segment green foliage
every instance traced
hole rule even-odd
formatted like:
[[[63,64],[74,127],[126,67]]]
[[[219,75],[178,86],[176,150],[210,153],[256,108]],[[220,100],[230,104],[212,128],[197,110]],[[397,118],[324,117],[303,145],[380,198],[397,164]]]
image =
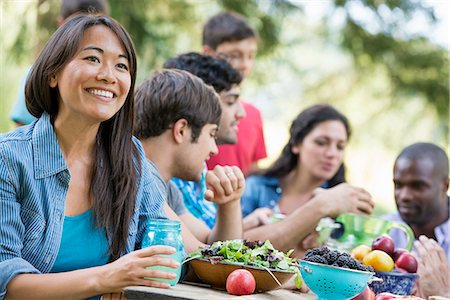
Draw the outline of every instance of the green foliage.
[[[253,0],[249,1],[233,0],[218,0],[224,10],[235,11],[247,17],[249,21],[257,31],[260,39],[259,46],[258,55],[263,56],[272,54],[279,45],[284,18],[289,15],[301,11],[300,7],[295,5],[290,1],[283,0],[273,1],[259,1]]]
[[[111,13],[130,33],[135,43],[137,51],[142,63],[145,69],[153,68],[161,65],[167,58],[176,54],[178,38],[183,34],[187,35],[193,32],[198,25],[198,19],[195,13],[195,6],[190,2],[179,0],[164,1],[154,0],[147,1],[137,0],[124,1],[122,0],[110,0]]]
[[[325,18],[320,31],[313,32],[338,46],[352,57],[357,78],[369,77],[380,68],[384,68],[389,80],[389,91],[393,106],[397,105],[396,101],[406,101],[410,98],[423,97],[435,110],[438,115],[444,137],[449,136],[449,59],[447,50],[433,44],[426,38],[408,33],[405,29],[414,17],[418,15],[422,16],[432,23],[436,20],[433,10],[418,0],[336,0],[331,3],[332,11]],[[302,6],[315,5],[308,2],[298,2],[286,0],[247,1],[237,0],[196,1],[178,0],[163,1],[157,0],[110,0],[111,15],[124,25],[130,33],[135,43],[139,58],[139,68],[140,76],[146,76],[152,69],[160,67],[166,59],[179,53],[199,49],[202,24],[211,16],[221,10],[233,10],[245,15],[258,32],[260,37],[258,54],[259,62],[252,78],[260,83],[271,83],[274,79],[269,69],[276,71],[281,66],[290,65],[291,71],[301,77],[304,70],[299,70],[295,65],[295,59],[302,57],[302,53],[280,56],[298,43],[310,42],[305,37],[312,33],[290,28],[299,25],[304,18]],[[2,38],[8,58],[20,65],[29,64],[56,27],[55,20],[59,13],[59,0],[36,0],[26,3],[29,9],[15,22],[18,26],[13,41]],[[4,15],[13,14],[16,4],[12,1],[8,1],[3,4]],[[339,14],[345,17],[338,27],[330,21]],[[324,90],[323,85],[308,85],[308,89]],[[286,32],[290,32],[290,40],[283,39]],[[323,83],[328,82],[325,76]]]
[[[414,15],[422,15],[433,23],[436,19],[433,10],[418,1],[401,0],[383,1],[371,0],[349,1],[338,0],[335,8],[345,8],[347,12],[345,23],[341,31],[341,44],[352,56],[361,75],[370,75],[374,69],[381,65],[385,66],[390,80],[390,88],[392,99],[397,99],[401,96],[412,97],[420,94],[436,109],[444,136],[448,136],[449,130],[449,56],[446,50],[433,44],[426,38],[420,36],[409,34],[403,29]],[[373,15],[371,22],[377,24],[378,31],[368,30],[367,24],[349,11],[349,5],[358,5]]]

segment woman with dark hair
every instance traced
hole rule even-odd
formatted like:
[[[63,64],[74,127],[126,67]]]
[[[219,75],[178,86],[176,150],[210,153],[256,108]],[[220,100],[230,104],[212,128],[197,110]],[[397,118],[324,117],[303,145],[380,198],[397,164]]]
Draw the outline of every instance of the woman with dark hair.
[[[374,204],[369,193],[360,188],[353,187],[345,183],[343,159],[345,149],[350,133],[350,127],[346,117],[329,105],[316,105],[306,109],[298,115],[291,125],[289,142],[285,145],[279,158],[268,169],[247,178],[245,191],[241,199],[244,217],[257,209],[266,208],[259,214],[259,218],[254,218],[254,224],[244,224],[247,229],[244,236],[249,239],[270,240],[277,248],[285,250],[295,249],[298,256],[308,247],[307,242],[313,242],[312,238],[304,240],[313,231],[322,217],[335,217],[344,212],[364,213],[368,214],[372,212]],[[276,218],[283,220],[274,223],[269,221]]]
[[[170,247],[159,246],[140,249],[147,218],[166,218],[162,209],[165,195],[158,188],[150,172],[141,144],[133,137],[134,89],[136,74],[136,57],[133,43],[124,28],[109,16],[80,15],[67,20],[52,36],[34,64],[26,84],[26,98],[28,110],[39,120],[0,137],[0,298],[37,298],[54,299],[85,298],[106,293],[119,292],[128,285],[142,285],[167,288],[169,284],[144,278],[176,278],[174,273],[145,269],[149,266],[178,267],[173,259],[154,256],[160,254],[171,254],[176,251]]]

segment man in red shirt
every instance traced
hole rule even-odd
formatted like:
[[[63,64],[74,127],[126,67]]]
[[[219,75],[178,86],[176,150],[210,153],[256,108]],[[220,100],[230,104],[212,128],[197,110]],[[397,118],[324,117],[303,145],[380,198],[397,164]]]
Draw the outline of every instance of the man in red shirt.
[[[204,26],[203,31],[203,50],[205,54],[225,58],[235,69],[239,70],[244,79],[248,76],[252,69],[257,49],[257,36],[255,31],[249,26],[244,17],[238,14],[229,12],[224,12],[211,17]],[[241,100],[247,116],[239,121],[238,128],[238,136],[237,141],[229,141],[229,144],[219,145],[219,154],[212,157],[207,161],[208,169],[212,169],[217,165],[235,165],[239,167],[246,176],[257,169],[257,160],[267,157],[263,132],[263,128],[261,114],[257,108],[251,104]]]

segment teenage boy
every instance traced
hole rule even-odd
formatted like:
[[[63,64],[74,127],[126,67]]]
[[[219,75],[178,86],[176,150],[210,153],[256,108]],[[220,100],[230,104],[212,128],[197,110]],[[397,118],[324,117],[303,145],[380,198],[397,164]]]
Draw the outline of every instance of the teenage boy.
[[[221,105],[217,93],[196,76],[181,70],[163,70],[154,74],[143,82],[136,92],[136,115],[135,134],[141,141],[154,173],[167,193],[167,203],[165,207],[166,214],[172,219],[182,219],[182,234],[185,247],[188,252],[195,250],[198,246],[218,240],[237,239],[242,238],[242,219],[240,199],[244,189],[245,180],[243,174],[237,167],[219,166],[205,175],[206,187],[205,198],[215,203],[217,207],[217,222],[211,230],[201,221],[193,216],[184,206],[182,195],[174,184],[169,180],[176,177],[192,181],[199,181],[202,175],[202,171],[206,160],[217,153],[216,137],[221,116]]]
[[[183,70],[199,77],[208,85],[212,86],[219,95],[222,112],[218,131],[216,136],[216,140],[219,145],[236,143],[237,139],[237,126],[241,119],[246,115],[239,99],[240,90],[239,85],[242,79],[241,75],[224,60],[193,52],[184,54],[171,58],[165,62],[164,67],[170,69],[174,69]],[[206,166],[199,181],[193,181],[183,180],[186,178],[174,178],[173,181],[182,193],[186,208],[197,218],[203,220],[210,228],[214,227],[216,220],[216,208],[215,204],[205,200],[204,194],[206,189],[205,178],[207,169]]]
[[[257,49],[257,35],[254,29],[249,26],[244,17],[236,13],[228,12],[224,12],[211,17],[206,23],[203,28],[203,52],[211,56],[225,58],[235,69],[239,70],[244,79],[248,77],[252,69]],[[256,107],[249,103],[241,101],[246,113],[246,117],[241,120],[238,127],[238,132],[237,143],[224,145],[219,146],[219,154],[211,158],[207,163],[209,169],[213,168],[217,165],[237,165],[246,176],[253,171],[258,170],[257,161],[267,156],[263,132],[261,113]]]

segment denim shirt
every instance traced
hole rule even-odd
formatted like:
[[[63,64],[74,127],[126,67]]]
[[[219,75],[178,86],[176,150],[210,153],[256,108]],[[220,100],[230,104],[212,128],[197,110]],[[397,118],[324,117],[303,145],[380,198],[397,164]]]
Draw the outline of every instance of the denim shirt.
[[[255,175],[251,175],[246,180],[245,189],[243,194],[241,198],[241,204],[244,218],[245,217],[256,209],[263,207],[267,207],[273,210],[278,204],[282,194],[282,189],[278,178],[274,177]]]
[[[254,175],[247,177],[244,192],[241,198],[241,205],[244,218],[258,208],[265,207],[270,208],[276,212],[280,212],[279,211],[278,205],[283,192],[278,178],[274,177],[258,175]],[[329,188],[329,184],[326,180],[321,187],[324,188]]]
[[[66,194],[68,190],[70,179],[70,174],[60,149],[49,115],[44,113],[41,118],[29,125],[21,127],[9,133],[0,135],[0,278],[0,299],[5,298],[7,285],[16,275],[24,273],[48,273],[51,269],[57,256],[62,235]],[[139,158],[142,163],[142,175],[138,180],[138,186],[136,199],[129,199],[136,202],[133,215],[130,223],[129,233],[124,254],[128,253],[140,247],[145,229],[146,219],[151,218],[165,218],[163,207],[165,193],[158,188],[150,172],[141,144],[133,137],[133,141],[139,150]]]

